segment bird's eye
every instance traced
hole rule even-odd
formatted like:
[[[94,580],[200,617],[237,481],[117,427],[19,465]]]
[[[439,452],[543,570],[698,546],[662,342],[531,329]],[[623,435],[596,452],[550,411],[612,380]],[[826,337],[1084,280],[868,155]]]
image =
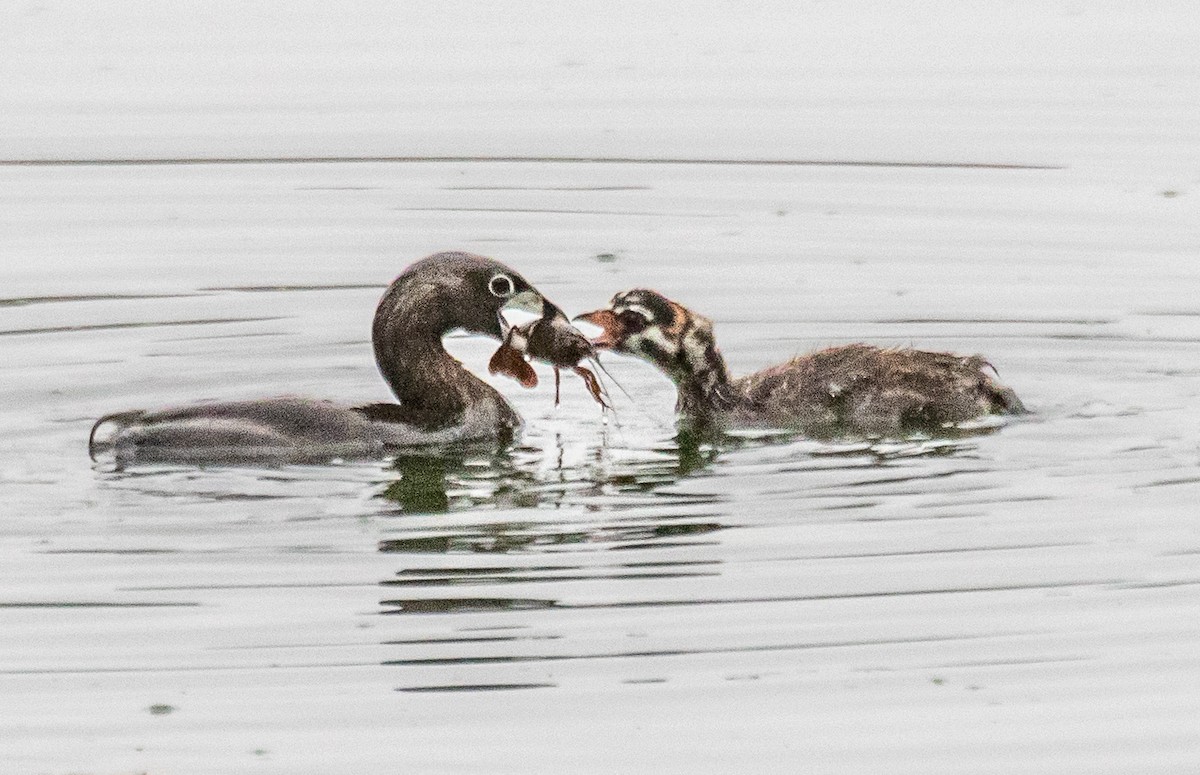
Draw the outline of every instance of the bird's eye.
[[[634,310],[626,310],[619,313],[618,317],[625,331],[631,333],[636,333],[646,328],[649,322],[645,316]]]
[[[509,276],[502,274],[497,274],[491,278],[488,284],[489,291],[495,296],[501,298],[507,298],[513,296],[515,292],[515,285],[513,281]]]

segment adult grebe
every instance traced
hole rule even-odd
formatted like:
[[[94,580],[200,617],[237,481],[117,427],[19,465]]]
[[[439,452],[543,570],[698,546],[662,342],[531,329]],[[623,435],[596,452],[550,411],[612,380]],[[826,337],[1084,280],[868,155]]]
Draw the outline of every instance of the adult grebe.
[[[467,370],[444,349],[442,337],[457,328],[503,340],[506,327],[500,313],[513,307],[538,314],[554,327],[578,336],[563,313],[514,270],[490,258],[459,252],[442,252],[412,263],[386,290],[375,313],[372,334],[376,363],[399,403],[340,406],[327,401],[292,397],[201,404],[151,411],[136,410],[108,415],[95,423],[89,438],[89,454],[111,451],[120,465],[138,461],[217,462],[289,462],[378,455],[390,448],[510,438],[522,425],[519,415],[500,393]]]

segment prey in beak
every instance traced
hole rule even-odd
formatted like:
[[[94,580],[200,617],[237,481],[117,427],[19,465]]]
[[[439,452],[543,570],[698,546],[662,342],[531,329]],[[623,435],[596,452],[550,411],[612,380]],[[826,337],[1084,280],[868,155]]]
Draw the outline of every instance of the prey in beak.
[[[569,369],[582,377],[594,399],[605,408],[609,408],[603,387],[592,371],[578,364],[582,361],[595,358],[596,350],[592,343],[571,325],[565,314],[549,301],[544,301],[541,317],[508,328],[502,343],[489,361],[489,373],[499,373],[516,379],[523,387],[532,388],[538,384],[538,376],[529,363],[527,358],[536,358],[552,365],[555,371],[556,393],[556,405],[559,401],[560,369]]]
[[[497,312],[496,320],[499,334],[497,338],[504,339],[513,327],[556,313],[562,314],[554,304],[542,296],[539,292],[532,288],[528,288],[518,292],[514,292],[504,300]]]

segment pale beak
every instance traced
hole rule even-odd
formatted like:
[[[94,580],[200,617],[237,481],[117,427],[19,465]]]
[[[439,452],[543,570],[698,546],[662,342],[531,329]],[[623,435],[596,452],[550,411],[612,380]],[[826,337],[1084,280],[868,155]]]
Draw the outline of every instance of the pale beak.
[[[498,318],[500,329],[503,334],[513,327],[524,325],[533,320],[542,319],[547,302],[539,293],[533,290],[526,290],[513,296],[501,307]]]

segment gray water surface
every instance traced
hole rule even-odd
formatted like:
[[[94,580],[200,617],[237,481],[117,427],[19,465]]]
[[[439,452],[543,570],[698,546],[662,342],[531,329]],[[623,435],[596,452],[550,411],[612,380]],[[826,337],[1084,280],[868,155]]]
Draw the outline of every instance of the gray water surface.
[[[983,772],[988,771],[1182,771],[1199,761],[1200,537],[1200,314],[1191,205],[1153,190],[1097,191],[1071,169],[459,161],[4,167],[5,267],[0,316],[0,744],[10,772],[360,772],[769,771]],[[867,444],[753,437],[681,448],[672,426],[673,387],[647,365],[610,356],[605,362],[626,391],[607,418],[569,375],[557,410],[548,369],[535,391],[495,378],[527,419],[526,435],[510,450],[280,468],[145,466],[119,472],[86,458],[87,430],[98,415],[120,409],[289,393],[358,403],[388,398],[369,350],[369,322],[382,288],[411,260],[447,247],[478,251],[510,263],[571,314],[601,306],[618,289],[653,286],[709,316],[737,374],[822,346],[857,341],[984,353],[1035,412],[993,432],[962,439]],[[495,342],[460,338],[449,347],[480,374]]]

